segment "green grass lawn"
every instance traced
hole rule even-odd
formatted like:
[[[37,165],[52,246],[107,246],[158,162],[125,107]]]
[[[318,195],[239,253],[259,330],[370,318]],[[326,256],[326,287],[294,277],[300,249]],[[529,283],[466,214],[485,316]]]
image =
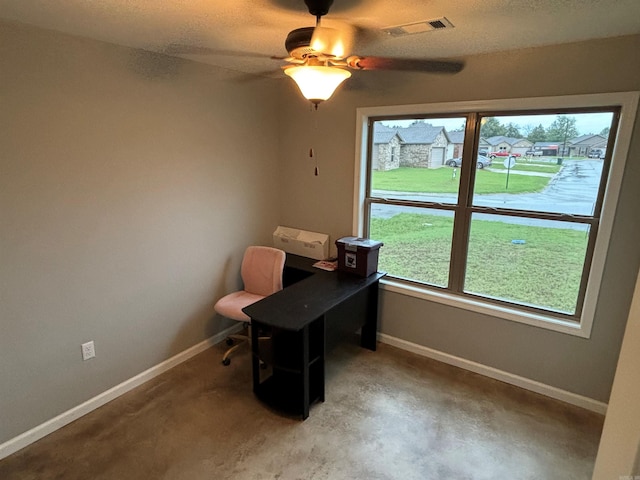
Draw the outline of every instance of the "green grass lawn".
[[[458,193],[460,169],[448,167],[434,169],[401,167],[397,169],[386,171],[372,171],[372,189],[377,190],[396,191],[416,193]],[[528,193],[542,191],[551,178],[522,175],[518,175],[515,170],[512,170],[509,178],[508,193]],[[484,194],[501,193],[505,192],[506,174],[487,171],[483,169],[476,171],[475,193]]]
[[[481,220],[472,222],[465,282],[465,291],[491,297],[543,307],[574,314],[587,244],[587,233],[582,231],[510,224],[502,222]],[[447,286],[453,226],[453,219],[446,216],[402,213],[387,219],[371,218],[371,238],[383,240],[384,244],[380,252],[379,269],[396,276],[439,286]],[[525,244],[513,244],[511,240],[524,240]]]

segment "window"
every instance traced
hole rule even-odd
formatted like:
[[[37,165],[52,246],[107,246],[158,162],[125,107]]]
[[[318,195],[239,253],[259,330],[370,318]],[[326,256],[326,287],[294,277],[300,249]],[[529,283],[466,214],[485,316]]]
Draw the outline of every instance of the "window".
[[[634,119],[637,97],[621,99],[613,95],[485,102],[478,104],[444,104],[359,110],[363,150],[359,155],[359,205],[355,218],[361,234],[385,242],[379,258],[379,268],[388,272],[387,288],[583,336],[588,337],[623,164],[631,126],[620,121],[625,101],[627,118]],[[399,162],[383,166],[375,161],[387,148],[390,139],[398,140]],[[605,140],[605,156],[587,156],[579,144]],[[614,166],[612,152],[620,153]],[[539,149],[543,155],[526,154]]]

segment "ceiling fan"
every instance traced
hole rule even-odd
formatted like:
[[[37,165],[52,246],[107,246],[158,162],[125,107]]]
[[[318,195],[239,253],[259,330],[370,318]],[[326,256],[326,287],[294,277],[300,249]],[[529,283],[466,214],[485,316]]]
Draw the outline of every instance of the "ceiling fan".
[[[341,24],[339,28],[322,27],[321,20],[329,11],[334,0],[304,0],[310,14],[316,17],[316,26],[300,28],[292,31],[287,36],[285,46],[290,56],[285,59],[289,64],[282,67],[285,73],[295,81],[304,97],[311,101],[317,109],[318,103],[328,99],[340,84],[351,76],[349,69],[360,70],[398,70],[452,74],[461,71],[464,66],[462,62],[439,60],[375,57],[365,57],[350,55],[357,29],[349,24]]]

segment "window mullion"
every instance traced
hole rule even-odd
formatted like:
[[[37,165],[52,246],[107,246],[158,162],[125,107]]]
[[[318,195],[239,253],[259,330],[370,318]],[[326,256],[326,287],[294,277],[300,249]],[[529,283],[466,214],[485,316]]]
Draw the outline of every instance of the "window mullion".
[[[467,115],[464,138],[458,199],[455,212],[450,269],[449,274],[449,289],[455,292],[462,292],[464,285],[471,215],[470,205],[472,205],[473,187],[475,177],[477,148],[480,132],[479,114],[472,113]]]

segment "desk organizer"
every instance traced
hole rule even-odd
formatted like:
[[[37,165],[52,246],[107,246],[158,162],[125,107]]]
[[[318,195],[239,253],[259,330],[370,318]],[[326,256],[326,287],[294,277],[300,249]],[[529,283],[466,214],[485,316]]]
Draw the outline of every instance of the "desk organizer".
[[[273,241],[274,247],[284,250],[285,252],[310,258],[320,260],[328,259],[329,251],[329,236],[321,233],[313,232],[282,226],[278,226],[273,233]]]

